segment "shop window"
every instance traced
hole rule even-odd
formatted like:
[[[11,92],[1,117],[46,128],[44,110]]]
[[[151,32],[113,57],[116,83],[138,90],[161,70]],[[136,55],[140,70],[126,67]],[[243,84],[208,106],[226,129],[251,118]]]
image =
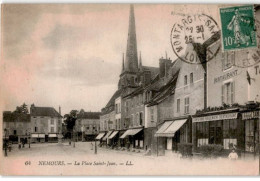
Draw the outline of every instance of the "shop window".
[[[224,52],[226,53],[222,53],[222,69],[223,71],[228,69],[231,68],[234,64],[235,60],[235,56],[234,52]]]
[[[246,120],[245,123],[246,128],[245,135],[245,145],[246,151],[251,152],[256,152],[258,151],[259,137],[259,122],[258,124],[256,120]]]
[[[223,141],[224,149],[229,149],[236,148],[237,144],[237,120],[224,120],[223,123]]]
[[[198,122],[200,123],[196,123],[196,136],[198,140],[197,141],[197,146],[199,147],[203,145],[209,144],[209,122]]]
[[[229,83],[224,83],[226,84],[222,85],[222,103],[229,104],[233,104],[234,102],[235,96],[234,92],[236,91],[234,91],[235,85],[234,87],[234,82],[227,82]]]
[[[185,110],[184,108],[185,112],[183,113],[188,114],[189,112],[189,97],[186,97],[185,100],[185,106],[184,104],[185,108],[184,106]]]
[[[185,75],[184,78],[184,85],[187,85],[188,80],[187,79],[187,75]]]
[[[177,113],[181,112],[180,111],[180,99],[177,99]]]
[[[190,84],[193,84],[193,73],[190,73]]]

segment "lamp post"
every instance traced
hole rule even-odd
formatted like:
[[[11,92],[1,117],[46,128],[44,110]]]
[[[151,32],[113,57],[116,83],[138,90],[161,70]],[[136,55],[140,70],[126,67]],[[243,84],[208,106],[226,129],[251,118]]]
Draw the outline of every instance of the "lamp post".
[[[95,140],[95,152],[93,153],[97,154],[97,149],[96,138]]]
[[[5,153],[5,157],[9,156],[7,154],[7,129],[4,129],[5,138],[4,139],[4,145]]]
[[[75,149],[75,126],[73,129],[73,146]]]

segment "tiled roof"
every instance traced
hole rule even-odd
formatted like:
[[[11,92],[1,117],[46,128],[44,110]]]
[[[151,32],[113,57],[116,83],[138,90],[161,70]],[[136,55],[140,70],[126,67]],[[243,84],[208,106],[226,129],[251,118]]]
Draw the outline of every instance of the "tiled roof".
[[[101,112],[85,112],[83,113],[79,113],[78,116],[79,120],[80,118],[83,119],[99,119],[101,114]]]
[[[3,114],[3,121],[6,122],[16,122],[14,121],[21,122],[29,122],[30,120],[30,114],[17,113],[9,111],[4,111]]]
[[[31,106],[31,116],[41,116],[56,117],[61,117],[59,118],[63,117],[52,107],[37,107],[33,106],[32,108]]]

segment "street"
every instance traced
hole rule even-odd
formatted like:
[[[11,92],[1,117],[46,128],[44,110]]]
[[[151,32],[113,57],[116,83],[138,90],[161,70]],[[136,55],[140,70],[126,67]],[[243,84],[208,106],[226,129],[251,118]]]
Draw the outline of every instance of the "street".
[[[169,157],[163,156],[159,157],[149,156],[143,156],[143,153],[136,153],[124,151],[117,151],[98,147],[97,154],[96,156],[90,142],[76,142],[75,149],[73,146],[73,142],[70,146],[69,143],[63,143],[61,146],[56,143],[32,144],[30,149],[27,145],[23,148],[19,150],[17,145],[13,145],[13,150],[8,153],[8,157],[4,157],[2,165],[5,174],[6,173],[17,175],[145,175],[148,173],[154,175],[242,175],[257,175],[259,170],[259,160],[242,160],[232,161],[223,158],[210,160],[190,159],[183,159],[176,157]],[[2,150],[2,156],[5,154]]]

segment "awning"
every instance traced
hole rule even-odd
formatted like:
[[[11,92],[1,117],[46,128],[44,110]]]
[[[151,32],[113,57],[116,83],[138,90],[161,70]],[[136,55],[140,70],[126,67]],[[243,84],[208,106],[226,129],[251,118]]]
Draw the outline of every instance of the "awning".
[[[120,138],[123,139],[127,136],[132,136],[136,134],[142,130],[142,128],[138,128],[140,129],[130,129],[125,132]]]
[[[109,131],[103,139],[104,140],[108,139],[108,138],[111,134],[113,131]]]
[[[57,134],[49,134],[48,137],[57,137]]]
[[[37,134],[31,134],[31,137],[34,138],[38,138],[40,136]]]
[[[99,140],[105,135],[104,131],[103,133],[99,133],[99,135],[94,139]]]
[[[39,138],[45,138],[45,134],[39,134]]]
[[[166,121],[168,122],[164,122],[164,123],[155,134],[155,136],[158,136],[160,134],[165,133],[163,132],[167,130],[166,129],[174,122],[172,121]]]
[[[188,119],[184,119],[182,120],[170,121],[171,123],[163,132],[159,132],[159,133],[156,132],[155,136],[158,137],[174,137],[175,132],[179,130],[187,120]],[[158,131],[160,131],[159,129]]]
[[[119,131],[115,131],[107,138],[110,139],[111,139],[115,137],[118,132]]]

